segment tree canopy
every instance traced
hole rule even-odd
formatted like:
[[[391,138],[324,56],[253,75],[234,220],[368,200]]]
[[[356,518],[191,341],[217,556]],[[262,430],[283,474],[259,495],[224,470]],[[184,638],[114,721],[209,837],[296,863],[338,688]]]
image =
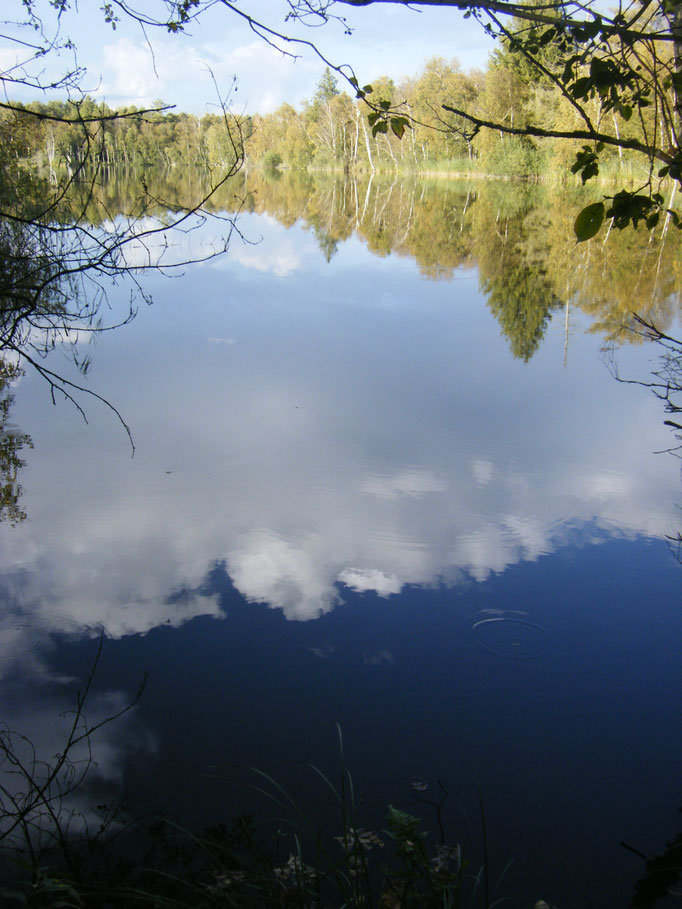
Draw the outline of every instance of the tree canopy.
[[[451,126],[469,139],[485,129],[521,139],[565,139],[577,144],[571,169],[585,182],[598,175],[601,159],[610,148],[634,151],[647,163],[647,176],[635,190],[622,188],[603,201],[593,203],[576,218],[575,231],[579,241],[595,235],[606,218],[618,229],[644,221],[651,226],[665,213],[679,227],[682,223],[661,192],[661,181],[667,176],[682,184],[682,0],[639,0],[619,3],[615,11],[607,13],[599,2],[571,0],[417,0],[409,6],[439,6],[476,18],[487,33],[498,39],[522,83],[532,82],[535,90],[551,86],[559,99],[555,121],[548,123],[528,109],[521,123],[500,111],[497,116],[486,116],[462,104],[441,101],[442,110],[461,119],[463,126]],[[372,103],[370,86],[360,86],[354,76],[349,77],[358,95],[374,108],[371,118],[373,131],[401,135],[416,120],[398,106]],[[407,5],[406,0],[290,0],[295,13],[304,19],[314,16],[325,21],[345,6],[362,7],[379,3]],[[626,127],[618,128],[617,115]]]

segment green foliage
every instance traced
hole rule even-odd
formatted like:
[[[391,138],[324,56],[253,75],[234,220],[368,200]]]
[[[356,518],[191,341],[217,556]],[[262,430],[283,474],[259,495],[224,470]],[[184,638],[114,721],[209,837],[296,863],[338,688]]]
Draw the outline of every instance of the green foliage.
[[[509,176],[531,176],[540,173],[542,159],[534,143],[524,137],[510,136],[496,143],[487,161],[487,165],[491,172]]]
[[[273,170],[278,168],[282,163],[282,158],[278,151],[274,150],[269,150],[264,156],[262,160],[263,165],[265,168]]]
[[[605,218],[609,218],[616,229],[621,230],[631,225],[636,228],[640,221],[644,221],[648,230],[653,230],[659,222],[661,215],[665,210],[663,197],[659,192],[650,195],[622,190],[610,198],[611,204],[607,209],[603,202],[593,203],[582,210],[576,219],[574,229],[578,241],[589,240],[598,232]],[[670,210],[665,213],[676,227],[682,226],[682,220],[678,212]]]
[[[599,173],[599,155],[604,147],[603,143],[597,143],[597,145],[593,148],[588,145],[584,145],[581,150],[576,153],[576,160],[571,168],[571,172],[575,174],[579,172],[583,184]]]
[[[513,355],[526,362],[535,354],[542,341],[553,310],[559,302],[554,296],[551,283],[541,264],[528,261],[522,249],[512,249],[506,256],[500,272],[482,282],[482,288],[488,294],[487,305],[498,320],[502,331],[507,338]]]
[[[41,167],[74,169],[86,161],[88,166],[165,166],[180,165],[197,167],[216,166],[233,167],[239,156],[242,137],[249,134],[249,122],[231,118],[231,135],[223,116],[208,113],[201,118],[184,113],[146,112],[132,108],[114,110],[105,105],[98,105],[87,96],[78,102],[34,102],[29,105],[16,104],[13,114],[0,113],[0,125],[7,124],[16,136],[12,141],[14,154]],[[83,117],[93,117],[93,122],[82,122]],[[46,116],[58,118],[49,121]]]
[[[313,104],[319,106],[330,102],[332,98],[339,94],[338,81],[328,66],[326,67],[316,86],[316,89],[313,98]]]
[[[575,221],[574,228],[575,235],[580,242],[590,239],[597,234],[604,220],[605,209],[603,202],[597,202],[589,205],[580,212]]]
[[[599,99],[602,132],[608,125],[627,142],[642,129],[631,87],[627,99],[617,84],[617,67],[591,62],[585,65],[576,50],[576,35],[560,38],[556,26],[518,29],[494,58],[486,75],[462,74],[456,61],[429,60],[421,74],[397,87],[387,76],[365,86],[351,78],[356,100],[339,91],[336,77],[328,68],[323,74],[310,101],[300,113],[287,104],[268,116],[245,118],[242,123],[246,153],[271,171],[282,165],[294,170],[315,167],[381,171],[450,169],[449,160],[460,155],[468,159],[467,171],[477,166],[486,172],[513,177],[536,176],[561,165],[585,182],[601,176],[605,164],[612,180],[635,158],[627,149],[613,162],[613,147],[601,140],[576,146],[567,139],[536,140],[529,136],[470,130],[463,116],[438,110],[443,100],[454,110],[476,108],[482,116],[515,129],[534,119],[548,128],[562,128],[576,112],[567,101],[568,96],[586,106]],[[92,127],[87,155],[105,166],[193,165],[231,167],[236,158],[220,117],[208,115],[200,119],[173,112],[142,113],[132,110],[124,117]],[[78,166],[84,155],[83,136],[72,126],[23,118],[19,111],[20,131],[14,122],[12,142],[21,157],[51,168]],[[641,201],[629,202],[624,195],[606,203],[615,216],[614,226],[633,225],[660,217],[664,210],[646,187],[635,194]],[[536,54],[565,88],[564,95],[549,78],[536,79],[526,53]],[[71,106],[32,104],[34,112],[72,116]],[[659,178],[679,176],[679,156],[659,169]],[[79,110],[116,113],[94,105],[86,97]],[[671,213],[671,224],[678,225],[677,214]],[[559,68],[558,49],[564,54]],[[580,220],[582,238],[585,217]]]
[[[652,229],[658,222],[660,215],[660,209],[663,204],[663,197],[659,192],[651,195],[646,195],[639,193],[622,190],[611,197],[611,205],[605,214],[612,219],[614,227],[620,230],[632,224],[635,228],[640,221],[645,221],[648,228]],[[677,221],[679,221],[677,213],[673,213]]]
[[[615,226],[649,223],[661,206],[652,197],[659,191],[655,176],[682,181],[679,125],[682,115],[682,77],[679,52],[680,0],[636,4],[611,12],[593,0],[585,4],[565,3],[557,7],[533,0],[517,5],[476,0],[466,8],[465,17],[474,16],[498,43],[485,74],[462,74],[456,61],[428,60],[421,74],[397,86],[387,76],[363,86],[347,67],[326,66],[303,112],[287,116],[285,125],[275,117],[259,118],[270,132],[268,139],[251,138],[249,156],[259,162],[267,149],[275,149],[289,167],[319,166],[360,170],[418,169],[424,161],[442,161],[465,154],[481,161],[482,169],[513,176],[536,174],[546,167],[579,174],[583,182],[595,178],[616,149],[623,167],[628,157],[642,160],[648,176],[635,195],[652,199],[652,206],[620,200],[612,204]],[[94,125],[85,144],[67,122],[40,120],[32,129],[39,136],[30,153],[52,169],[57,161],[73,168],[86,159],[111,164],[195,164],[230,167],[241,155],[220,142],[216,124],[179,114],[132,116],[130,125],[119,117],[105,118],[95,127],[97,106],[86,96],[76,105],[80,116]],[[197,0],[168,0],[145,16],[145,24],[180,33],[210,5]],[[27,24],[39,35],[36,58],[62,48],[45,36],[38,0],[24,0]],[[326,3],[291,3],[286,18],[325,21],[330,17]],[[108,0],[100,6],[105,21],[115,28],[120,18],[138,16],[124,4]],[[257,33],[283,45],[300,40],[273,30],[242,12]],[[78,83],[77,71],[46,87],[37,75],[28,80],[39,91]],[[59,18],[75,5],[69,0],[43,0],[48,10]],[[6,90],[16,80],[11,69],[0,75]],[[339,90],[339,78],[346,78],[355,99]],[[442,5],[461,13],[462,4],[447,0]],[[618,190],[632,191],[624,182]]]
[[[439,802],[416,798],[413,803],[435,808],[441,843],[430,847],[420,817],[389,806],[387,825],[395,853],[383,856],[384,842],[376,832],[358,825],[353,780],[344,764],[342,735],[338,728],[340,767],[338,785],[317,767],[310,765],[310,787],[321,787],[319,795],[330,802],[326,833],[302,810],[296,798],[268,773],[252,768],[253,790],[269,798],[278,816],[275,836],[262,836],[250,816],[241,814],[229,824],[222,823],[195,834],[162,817],[141,826],[129,823],[110,805],[97,806],[101,823],[90,828],[86,822],[74,829],[78,817],[69,800],[86,779],[93,762],[95,732],[128,712],[138,698],[118,713],[89,727],[82,713],[101,651],[101,645],[57,756],[43,760],[27,736],[0,726],[0,851],[2,905],[41,909],[129,909],[136,906],[163,909],[282,909],[286,907],[366,909],[399,905],[405,909],[456,909],[477,904],[478,877],[467,875],[459,847],[443,844],[441,809],[448,795],[442,786]]]

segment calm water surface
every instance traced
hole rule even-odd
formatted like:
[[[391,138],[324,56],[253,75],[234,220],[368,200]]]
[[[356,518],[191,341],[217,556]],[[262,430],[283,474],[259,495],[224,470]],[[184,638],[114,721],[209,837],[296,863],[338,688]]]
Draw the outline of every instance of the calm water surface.
[[[140,810],[163,810],[197,827],[229,818],[238,810],[273,811],[244,785],[244,765],[258,766],[290,786],[309,812],[335,822],[301,761],[339,772],[338,722],[365,825],[381,828],[387,805],[409,806],[414,779],[447,786],[446,828],[475,866],[481,855],[479,794],[484,801],[495,896],[520,907],[541,896],[562,906],[626,906],[643,865],[620,841],[653,855],[679,830],[682,569],[664,539],[682,524],[679,460],[654,452],[672,445],[660,404],[644,388],[616,383],[599,353],[605,337],[580,310],[556,310],[540,347],[527,362],[511,354],[472,262],[452,269],[447,280],[432,280],[407,256],[376,257],[356,235],[340,241],[329,263],[313,231],[256,213],[242,217],[241,230],[259,245],[234,242],[228,256],[195,268],[179,279],[147,281],[156,301],[127,328],[100,339],[89,384],[117,405],[135,436],[135,458],[114,416],[93,402],[87,405],[89,426],[67,405],[52,406],[45,384],[29,373],[16,385],[13,421],[34,440],[21,474],[24,523],[0,526],[0,665],[4,719],[51,755],[60,746],[62,712],[92,662],[100,630],[106,636],[90,708],[95,716],[129,700],[145,668],[151,675],[142,701],[127,721],[103,730],[96,747],[96,785],[132,794]],[[628,345],[616,354],[622,374],[647,379],[659,353],[652,347]]]

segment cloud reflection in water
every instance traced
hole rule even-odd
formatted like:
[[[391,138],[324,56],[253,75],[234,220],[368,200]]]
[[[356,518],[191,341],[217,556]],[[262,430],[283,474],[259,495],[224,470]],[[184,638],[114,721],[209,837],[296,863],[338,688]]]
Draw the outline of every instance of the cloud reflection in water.
[[[528,365],[510,358],[472,278],[455,284],[426,282],[402,263],[394,286],[384,264],[373,279],[368,255],[352,240],[322,272],[316,259],[309,283],[291,271],[283,283],[276,245],[278,238],[308,266],[315,250],[297,227],[285,233],[267,222],[268,254],[254,295],[251,263],[239,255],[193,273],[194,306],[179,305],[188,292],[182,280],[163,285],[165,294],[176,294],[101,346],[96,363],[101,388],[112,379],[112,394],[134,431],[138,452],[132,464],[110,440],[116,430],[104,422],[77,428],[77,440],[60,429],[64,411],[48,411],[43,389],[27,376],[16,416],[35,441],[26,482],[25,505],[31,519],[15,531],[2,527],[1,585],[8,612],[50,632],[142,634],[162,624],[177,626],[199,614],[222,615],[216,597],[201,590],[214,564],[225,564],[235,587],[248,601],[265,603],[295,620],[314,619],[342,602],[345,588],[391,597],[408,585],[455,584],[466,577],[480,581],[515,564],[554,552],[589,527],[589,535],[661,536],[676,522],[674,464],[650,454],[664,434],[655,400],[614,383],[598,359],[594,338],[574,336],[569,371],[563,368],[562,339],[549,333],[545,346]],[[385,293],[401,293],[400,309],[369,305]],[[229,299],[215,283],[229,273]],[[17,641],[4,635],[0,648],[15,650]]]

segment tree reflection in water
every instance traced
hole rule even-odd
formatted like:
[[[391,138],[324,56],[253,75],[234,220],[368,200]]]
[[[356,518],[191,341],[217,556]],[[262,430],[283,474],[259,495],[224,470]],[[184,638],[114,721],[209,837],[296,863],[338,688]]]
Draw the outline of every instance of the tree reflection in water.
[[[30,436],[17,430],[9,421],[10,410],[14,397],[9,390],[12,382],[17,380],[21,373],[19,368],[6,360],[0,358],[0,521],[7,522],[14,526],[25,519],[26,515],[19,505],[22,489],[18,481],[18,474],[25,461],[19,456],[23,448],[31,448],[32,444]]]
[[[312,232],[328,262],[341,243],[355,234],[375,256],[413,258],[423,275],[434,280],[451,280],[459,269],[477,268],[481,287],[513,354],[527,362],[539,348],[552,313],[565,307],[570,331],[570,311],[577,307],[592,319],[592,330],[626,344],[640,339],[633,331],[633,310],[665,331],[679,312],[682,283],[682,236],[665,228],[612,231],[603,239],[577,245],[572,239],[574,209],[590,199],[583,188],[490,181],[430,180],[338,177],[294,171],[273,182],[262,172],[255,170],[238,174],[227,188],[216,194],[210,204],[231,211],[236,197],[249,199],[249,210],[272,216],[287,228],[298,222]],[[150,176],[150,183],[159,182],[153,191],[170,196],[169,175],[158,172]],[[129,202],[124,182],[116,183],[120,198],[109,198],[107,203],[124,209]]]
[[[413,258],[423,275],[432,280],[453,280],[459,270],[477,268],[481,289],[512,354],[527,363],[538,351],[554,313],[565,311],[565,356],[569,354],[573,312],[581,310],[593,320],[590,329],[619,344],[650,340],[669,345],[676,343],[666,332],[679,312],[682,281],[682,235],[665,229],[612,231],[603,239],[575,245],[571,225],[576,206],[584,203],[584,189],[489,181],[431,180],[337,177],[294,171],[275,181],[259,170],[238,173],[214,191],[209,175],[189,168],[176,172],[115,173],[93,181],[83,210],[93,226],[103,225],[104,212],[110,219],[139,207],[141,180],[148,200],[163,199],[170,209],[188,208],[188,200],[210,196],[204,207],[223,225],[243,209],[270,216],[286,227],[299,223],[313,235],[328,263],[348,239],[355,235],[375,256]],[[94,394],[86,385],[64,383],[60,374],[47,370],[43,357],[65,331],[77,343],[79,332],[94,328],[102,300],[82,298],[76,322],[66,311],[68,292],[59,305],[46,308],[52,315],[46,331],[36,332],[30,321],[45,329],[45,316],[32,305],[30,319],[14,318],[11,302],[3,310],[3,331],[0,347],[30,356],[54,388],[69,397],[83,391]],[[2,517],[15,521],[23,516],[16,503],[18,450],[31,441],[17,432],[5,433],[3,447],[6,503]],[[81,377],[87,372],[91,355],[75,343],[70,344]],[[665,394],[667,380],[658,375],[650,385],[658,394]],[[667,370],[671,370],[678,349],[667,349]],[[135,311],[127,308],[118,322],[126,322]],[[199,241],[213,250],[209,235]],[[633,316],[633,301],[637,301],[637,316]],[[13,279],[12,292],[21,284]],[[8,398],[2,420],[7,419]],[[47,281],[47,293],[55,282]]]

